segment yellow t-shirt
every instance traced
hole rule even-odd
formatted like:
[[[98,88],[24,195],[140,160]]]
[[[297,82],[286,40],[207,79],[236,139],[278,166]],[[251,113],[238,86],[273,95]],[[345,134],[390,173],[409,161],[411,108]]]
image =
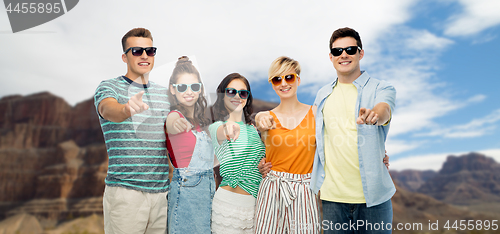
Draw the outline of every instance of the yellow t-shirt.
[[[321,199],[329,201],[345,203],[366,203],[363,191],[359,166],[357,132],[355,114],[355,107],[358,93],[356,88],[353,84],[337,83],[330,95],[326,100],[323,110],[325,129],[325,143],[324,147],[325,153],[325,179],[321,189]]]

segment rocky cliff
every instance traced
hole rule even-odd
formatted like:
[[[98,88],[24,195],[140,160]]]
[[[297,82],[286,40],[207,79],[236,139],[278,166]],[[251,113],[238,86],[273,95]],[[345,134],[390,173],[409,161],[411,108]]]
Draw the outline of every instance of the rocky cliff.
[[[35,215],[40,218],[60,219],[62,217],[87,214],[92,212],[81,213],[78,209],[71,208],[82,199],[102,196],[107,168],[107,156],[100,128],[91,99],[78,104],[73,108],[62,99],[49,93],[45,92],[26,96],[13,96],[5,97],[0,100],[0,159],[0,208],[0,218],[27,212]]]
[[[449,156],[441,169],[436,176],[426,181],[417,191],[430,196],[438,200],[448,203],[458,205],[469,205],[489,203],[500,203],[500,164],[493,159],[477,153],[472,153],[462,156]]]
[[[437,175],[437,172],[432,170],[420,171],[416,170],[412,170],[394,171],[391,170],[390,172],[392,179],[393,177],[394,182],[398,184],[400,188],[403,188],[409,191],[414,192],[418,190],[426,181],[432,178]]]

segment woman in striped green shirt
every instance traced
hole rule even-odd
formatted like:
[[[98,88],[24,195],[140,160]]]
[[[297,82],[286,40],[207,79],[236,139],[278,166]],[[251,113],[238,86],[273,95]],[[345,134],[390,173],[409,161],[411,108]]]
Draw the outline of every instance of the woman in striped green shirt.
[[[210,125],[209,129],[217,158],[220,162],[220,173],[223,179],[213,199],[212,212],[212,233],[253,233],[255,202],[259,186],[262,178],[256,166],[265,154],[265,147],[256,129],[251,123],[250,116],[252,112],[252,97],[249,84],[246,78],[237,73],[232,73],[225,77],[217,89],[217,99],[214,105],[214,115],[216,122]]]

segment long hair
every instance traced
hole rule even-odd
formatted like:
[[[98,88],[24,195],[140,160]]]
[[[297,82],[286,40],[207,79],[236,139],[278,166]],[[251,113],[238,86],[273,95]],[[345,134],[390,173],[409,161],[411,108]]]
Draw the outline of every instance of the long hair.
[[[224,102],[225,90],[231,81],[238,79],[242,81],[246,85],[249,92],[249,96],[248,96],[246,104],[243,109],[244,119],[246,124],[252,124],[251,117],[253,110],[252,106],[253,98],[249,82],[246,78],[238,73],[231,73],[224,78],[221,82],[217,88],[217,99],[213,106],[213,110],[214,116],[215,121],[225,121],[229,116],[228,110],[226,108]]]
[[[192,64],[192,63],[187,56],[181,56],[178,60],[172,74],[170,78],[169,85],[167,93],[171,107],[169,108],[172,110],[177,110],[181,112],[187,120],[196,126],[197,125],[204,126],[208,126],[211,122],[209,118],[205,114],[207,106],[207,102],[204,96],[204,85],[202,85],[199,97],[194,106],[194,118],[186,116],[187,110],[177,99],[171,92],[170,89],[171,86],[176,83],[180,75],[185,74],[191,74],[195,75],[200,83],[201,83],[200,75],[198,71]]]

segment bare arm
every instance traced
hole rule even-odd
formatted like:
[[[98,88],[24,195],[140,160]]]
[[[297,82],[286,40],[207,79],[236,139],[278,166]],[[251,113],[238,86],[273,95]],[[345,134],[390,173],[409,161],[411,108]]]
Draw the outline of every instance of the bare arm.
[[[131,116],[129,110],[127,113],[126,109],[125,104],[120,104],[116,99],[112,98],[104,98],[99,104],[98,109],[101,116],[105,119],[114,122],[123,122],[123,121]]]
[[[255,120],[257,128],[260,132],[264,132],[270,129],[272,129],[276,128],[276,124],[273,117],[270,113],[269,111],[261,111],[263,112],[259,112],[255,117]]]
[[[377,104],[376,104],[373,110],[378,115],[379,119],[377,125],[383,125],[387,123],[390,120],[391,114],[390,106],[386,103],[385,102],[381,102]]]
[[[171,112],[167,117],[166,123],[166,127],[167,133],[175,135],[176,134],[183,132],[187,132],[191,130],[191,125],[186,119],[181,117],[177,112]]]
[[[148,109],[150,107],[142,101],[142,95],[144,94],[144,90],[135,95],[130,98],[126,104],[120,104],[116,99],[112,98],[106,98],[102,100],[99,104],[98,109],[100,115],[105,119],[114,122],[122,122],[126,119],[134,115],[142,112]]]
[[[217,139],[220,145],[224,140],[236,140],[238,137],[240,133],[240,126],[236,123],[232,121],[228,121],[224,124],[223,124],[217,128]]]

